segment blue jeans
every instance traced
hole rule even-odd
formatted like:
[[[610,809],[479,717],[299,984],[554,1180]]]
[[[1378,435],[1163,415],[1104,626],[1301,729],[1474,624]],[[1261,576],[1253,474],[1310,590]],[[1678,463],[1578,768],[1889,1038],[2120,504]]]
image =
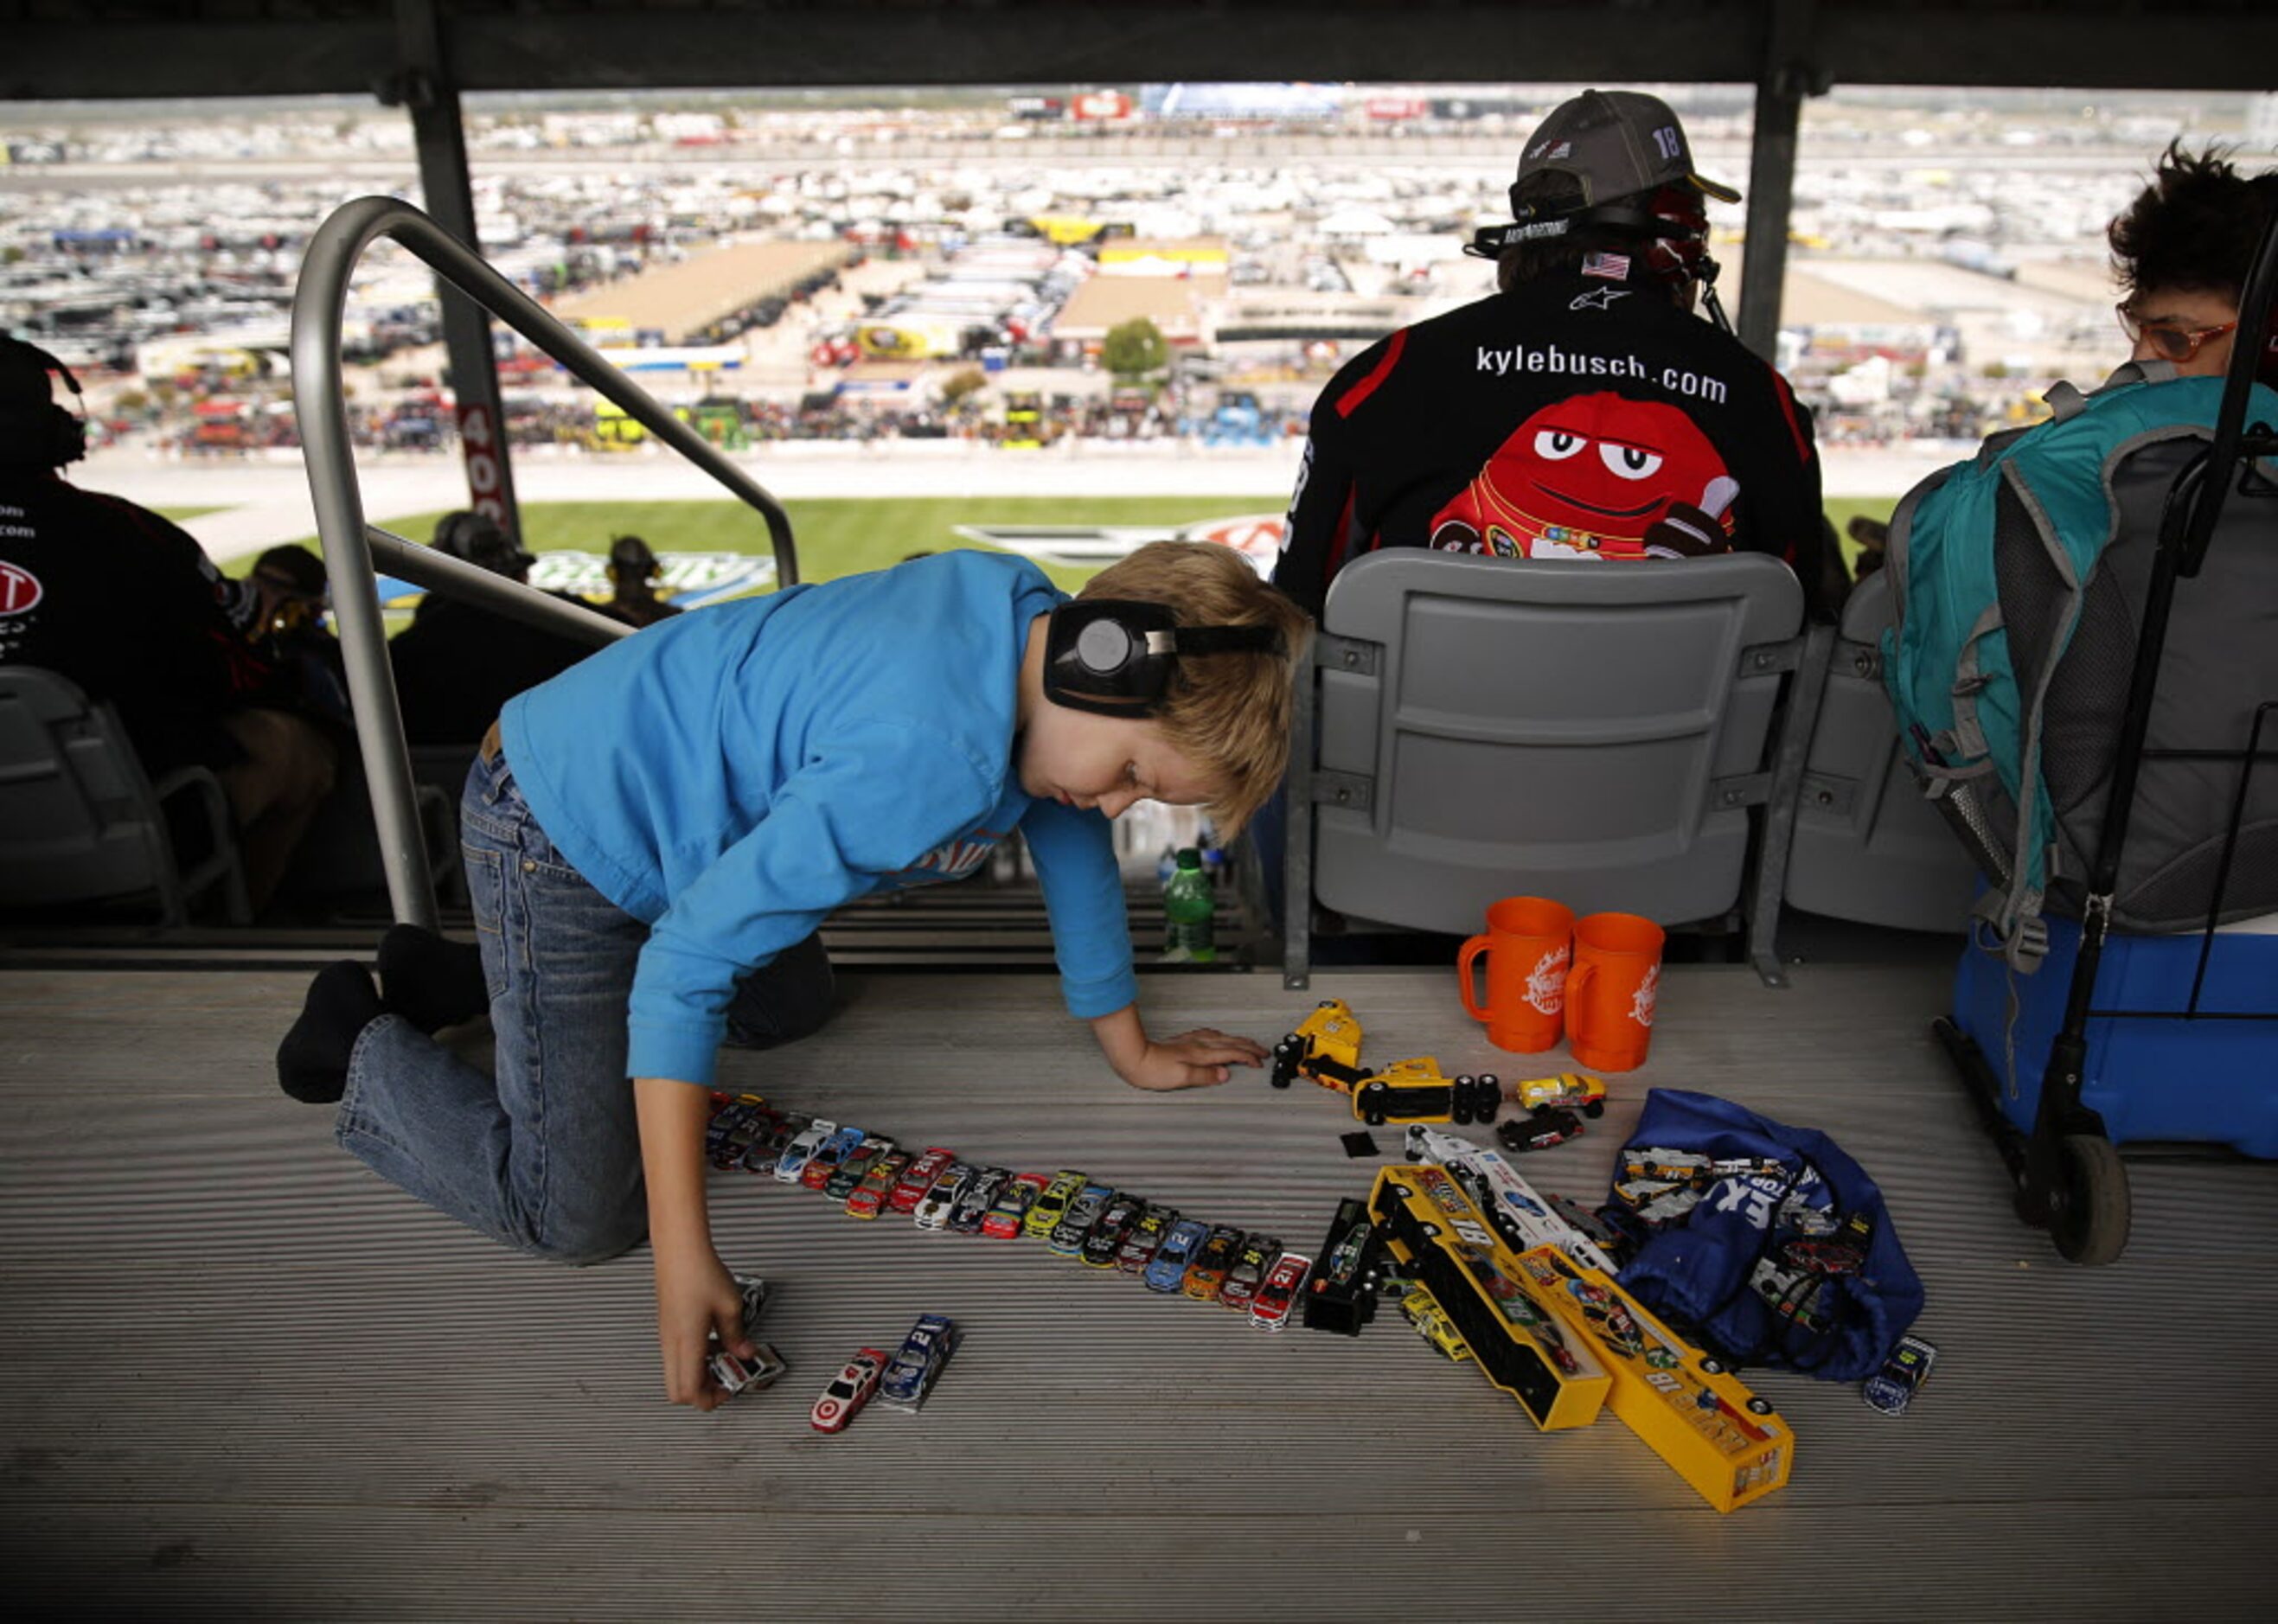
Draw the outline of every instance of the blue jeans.
[[[525,803],[502,756],[473,765],[462,804],[462,840],[495,1040],[494,1078],[472,1065],[398,1015],[386,1013],[365,1027],[355,1044],[335,1132],[339,1142],[383,1177],[451,1216],[515,1248],[565,1263],[593,1262],[629,1249],[646,1235],[646,1210],[634,1101],[626,1070],[628,1002],[646,926],[601,896],[557,852]],[[829,1009],[831,972],[815,937],[740,980],[730,1013],[730,1040],[759,1047],[799,1036],[821,1024]]]

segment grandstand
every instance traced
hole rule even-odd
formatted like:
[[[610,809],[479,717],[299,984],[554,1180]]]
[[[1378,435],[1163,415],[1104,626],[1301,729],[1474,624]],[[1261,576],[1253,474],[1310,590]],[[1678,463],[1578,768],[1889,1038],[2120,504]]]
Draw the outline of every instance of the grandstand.
[[[2069,1269],[2012,1216],[2010,1186],[1924,1028],[1946,999],[1958,938],[1781,909],[1776,885],[1682,935],[1663,980],[1653,1052],[1580,1142],[1528,1160],[1544,1187],[1596,1200],[1649,1086],[1695,1087],[1834,1135],[1881,1183],[1931,1302],[1920,1329],[1945,1349],[1938,1376],[1902,1421],[1869,1413],[1850,1387],[1753,1372],[1799,1438],[1792,1487],[1722,1520],[1612,1421],[1545,1439],[1469,1370],[1442,1364],[1385,1314],[1364,1338],[1256,1334],[1216,1308],[1158,1297],[1028,1247],[857,1224],[771,1182],[721,1175],[712,1205],[722,1258],[776,1283],[767,1332],[794,1368],[780,1388],[699,1418],[659,1397],[649,1269],[638,1254],[576,1271],[514,1259],[382,1186],[333,1146],[325,1117],[279,1098],[271,1058],[316,965],[370,946],[402,905],[374,838],[349,846],[349,902],[284,928],[22,920],[0,925],[0,1232],[6,1235],[4,1557],[18,1603],[35,1617],[813,1617],[863,1608],[964,1620],[1048,1609],[1109,1620],[1596,1616],[2140,1619],[2261,1617],[2278,1491],[2259,1371],[2278,1315],[2267,1279],[2278,1201],[2265,1167],[2144,1164],[2134,1171],[2137,1244],[2110,1269]],[[436,217],[471,220],[456,91],[755,84],[1054,84],[1097,75],[1467,83],[1491,52],[1563,79],[1755,86],[1754,240],[1784,244],[1801,101],[1822,82],[2259,87],[2278,53],[2278,21],[2246,0],[2135,5],[1667,0],[1612,11],[1555,5],[1315,6],[691,5],[619,0],[207,0],[162,7],[1,5],[0,96],[366,94],[376,72],[413,121]],[[1342,1101],[1241,1074],[1225,1088],[1165,1098],[1125,1090],[1059,1007],[1034,888],[1017,870],[845,913],[825,933],[844,975],[837,1018],[814,1040],[727,1060],[726,1086],[1025,1169],[1064,1166],[1306,1247],[1368,1172],[1338,1147]],[[1372,1053],[1516,1071],[1455,1008],[1447,937],[1406,932],[1317,945],[1311,988],[1285,987],[1253,858],[1220,923],[1235,949],[1217,971],[1149,966],[1142,997],[1156,1030],[1212,1025],[1272,1041],[1334,994],[1366,1021]],[[745,259],[734,247],[564,302],[561,313],[702,345],[774,293],[838,263],[832,243]],[[803,1407],[857,1346],[891,1342],[920,1311],[952,1312],[968,1339],[922,1415],[866,1414],[843,1439],[811,1433]],[[1748,267],[1752,338],[1769,350],[1783,299],[1828,325],[1912,319],[1909,306],[1785,268],[1777,248]],[[1144,313],[1175,337],[1207,278],[1092,277],[1059,317],[1064,338]],[[490,333],[460,308],[449,341],[465,400],[495,389]],[[1128,856],[1143,961],[1160,941],[1152,873],[1159,823]],[[1311,301],[1232,298],[1220,324],[1303,332]],[[1747,926],[1776,933],[1790,987],[1776,991],[1736,955]],[[463,937],[470,921],[447,888],[418,903]],[[1749,852],[1777,873],[1764,810],[1747,823]]]

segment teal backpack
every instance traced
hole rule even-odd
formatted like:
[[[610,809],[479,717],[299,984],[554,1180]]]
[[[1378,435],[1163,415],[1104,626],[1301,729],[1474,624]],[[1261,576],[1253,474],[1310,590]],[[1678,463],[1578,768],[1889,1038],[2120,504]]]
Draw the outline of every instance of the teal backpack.
[[[2224,380],[2175,377],[2168,362],[2129,363],[2091,394],[2061,383],[2049,392],[2052,420],[1991,438],[1973,460],[1935,473],[1905,497],[1892,519],[1888,552],[1896,624],[1884,637],[1884,671],[1907,756],[1920,782],[1956,827],[1989,883],[1976,912],[2011,964],[2030,972],[2048,949],[2045,909],[2076,918],[2101,822],[2160,520],[2171,494],[2212,439]],[[2246,749],[2262,698],[2278,693],[2278,500],[2277,468],[2244,466],[2198,578],[2178,583],[2134,816],[2114,906],[2114,927],[2144,933],[2204,928],[2221,893],[2220,923],[2278,909],[2278,772],[2243,778],[2239,766],[2193,757]],[[2248,420],[2278,423],[2278,392],[2255,385]],[[2240,814],[2235,850],[2226,835],[2234,809]]]

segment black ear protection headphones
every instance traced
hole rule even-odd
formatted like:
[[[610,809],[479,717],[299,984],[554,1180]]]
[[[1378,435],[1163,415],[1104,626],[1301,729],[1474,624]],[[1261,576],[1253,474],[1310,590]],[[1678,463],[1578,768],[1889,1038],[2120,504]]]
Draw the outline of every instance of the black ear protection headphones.
[[[1721,266],[1706,252],[1707,221],[1696,205],[1687,206],[1688,188],[1670,187],[1593,205],[1574,202],[1521,203],[1516,185],[1512,189],[1513,224],[1479,229],[1463,251],[1470,256],[1494,259],[1508,246],[1563,236],[1579,229],[1594,229],[1640,239],[1645,245],[1646,273],[1675,288],[1698,281],[1705,307],[1715,325],[1728,334],[1733,331],[1714,286]]]
[[[58,468],[83,458],[86,454],[87,423],[84,415],[83,389],[67,365],[48,352],[28,342],[0,335],[0,347],[17,348],[44,373],[51,373],[59,377],[81,409],[73,412],[44,399],[28,412],[11,403],[0,403],[0,432],[44,437],[47,451],[34,454],[31,460]]]
[[[1279,631],[1271,626],[1179,627],[1167,606],[1146,601],[1097,599],[1073,600],[1051,612],[1043,678],[1046,698],[1057,705],[1118,717],[1144,717],[1160,710],[1181,659],[1251,652],[1286,656],[1287,649]]]

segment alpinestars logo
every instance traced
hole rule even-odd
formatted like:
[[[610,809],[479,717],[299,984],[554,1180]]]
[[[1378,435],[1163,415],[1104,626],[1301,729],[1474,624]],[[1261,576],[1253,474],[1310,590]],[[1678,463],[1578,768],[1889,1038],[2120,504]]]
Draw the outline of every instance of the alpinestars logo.
[[[1614,301],[1628,296],[1629,289],[1604,287],[1591,290],[1577,296],[1570,302],[1569,311],[1580,311],[1587,309],[1604,311],[1610,310]]]

